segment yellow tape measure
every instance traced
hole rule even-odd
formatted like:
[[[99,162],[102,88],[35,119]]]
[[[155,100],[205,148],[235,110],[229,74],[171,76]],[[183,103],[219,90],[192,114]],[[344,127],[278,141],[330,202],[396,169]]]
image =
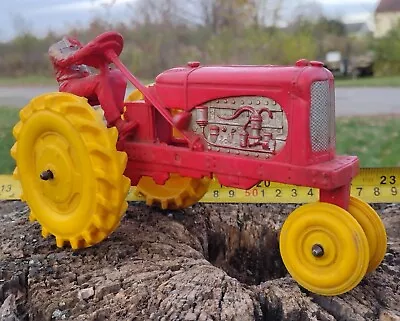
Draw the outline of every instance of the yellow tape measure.
[[[248,190],[243,190],[221,186],[217,180],[214,179],[208,191],[200,201],[204,203],[303,203],[314,202],[318,200],[319,193],[318,189],[300,186],[289,185],[272,182],[262,182],[256,186]],[[398,168],[362,168],[359,175],[352,181],[351,194],[369,203],[400,203],[400,167]],[[10,175],[0,175],[0,199],[5,200],[18,200],[21,194],[20,184]],[[143,199],[135,194],[136,187],[132,187],[129,192],[126,200],[133,201],[142,201]]]
[[[315,188],[282,184],[271,182],[262,182],[256,186],[248,190],[235,189],[223,187],[216,181],[214,181],[208,192],[201,201],[204,202],[216,203],[220,202],[225,203],[305,203],[318,201],[319,197],[319,190]],[[400,203],[400,168],[362,168],[358,176],[352,181],[351,190],[351,194],[369,203]]]

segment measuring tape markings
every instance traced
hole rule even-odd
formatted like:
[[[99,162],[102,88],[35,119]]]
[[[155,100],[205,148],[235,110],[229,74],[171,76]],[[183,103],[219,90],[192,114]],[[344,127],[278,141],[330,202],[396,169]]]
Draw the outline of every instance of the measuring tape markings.
[[[204,203],[305,203],[318,201],[319,191],[317,188],[298,186],[266,181],[261,182],[254,187],[248,190],[237,189],[223,186],[215,179],[212,182],[208,191],[200,201]],[[353,179],[351,186],[351,194],[369,203],[400,203],[400,168],[361,168],[358,176]],[[18,200],[22,192],[19,181],[15,180],[11,175],[0,175],[0,200]],[[132,186],[126,199],[129,201],[140,201],[145,200],[141,197],[135,195],[136,188]]]

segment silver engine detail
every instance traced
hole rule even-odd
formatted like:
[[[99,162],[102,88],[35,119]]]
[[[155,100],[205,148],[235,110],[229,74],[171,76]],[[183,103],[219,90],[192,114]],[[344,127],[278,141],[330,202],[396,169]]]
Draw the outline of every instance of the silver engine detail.
[[[208,149],[221,152],[264,158],[271,158],[284,147],[287,138],[288,130],[287,118],[280,105],[271,99],[265,97],[249,96],[241,96],[211,101],[203,105],[198,107],[193,111],[191,127],[194,132],[202,134],[208,145]]]

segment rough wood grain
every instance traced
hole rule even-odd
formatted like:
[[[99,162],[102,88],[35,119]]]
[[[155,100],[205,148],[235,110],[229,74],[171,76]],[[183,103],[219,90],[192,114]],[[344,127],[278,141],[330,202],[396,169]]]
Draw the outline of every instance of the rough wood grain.
[[[286,216],[294,209],[295,205],[212,205],[200,204],[181,212],[165,212],[132,203],[118,230],[105,241],[91,248],[74,252],[68,249],[57,249],[52,238],[45,240],[41,238],[38,224],[30,224],[27,219],[27,208],[22,202],[1,202],[0,207],[0,320],[249,320],[400,320],[400,205],[376,205],[387,227],[390,242],[384,263],[373,273],[367,276],[357,288],[344,295],[333,297],[324,297],[312,294],[299,287],[287,273],[280,258],[278,247],[278,231]]]

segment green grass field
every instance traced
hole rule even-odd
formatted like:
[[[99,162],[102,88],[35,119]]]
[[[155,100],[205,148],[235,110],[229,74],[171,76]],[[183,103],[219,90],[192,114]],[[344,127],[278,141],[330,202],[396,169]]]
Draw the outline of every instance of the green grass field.
[[[18,122],[19,117],[17,108],[4,107],[0,107],[0,174],[9,174],[14,170],[15,164],[14,160],[10,157],[10,150],[14,142],[14,138],[12,134],[12,130],[14,125]]]
[[[0,86],[38,86],[53,85],[57,85],[55,78],[43,76],[35,75],[30,75],[32,76],[27,76],[11,78],[7,77],[0,77]]]
[[[335,86],[338,87],[399,87],[400,85],[400,76],[392,76],[390,77],[367,77],[355,79],[346,79],[336,78],[335,81]]]
[[[400,116],[396,117],[386,116],[379,118],[374,117],[352,118],[337,118],[337,153],[342,154],[357,155],[360,159],[361,167],[385,167],[400,166]],[[10,157],[10,149],[14,143],[14,139],[12,135],[12,128],[18,120],[18,109],[5,107],[0,107],[0,174],[11,174],[15,166],[14,160]]]
[[[337,118],[337,132],[336,136],[337,142],[337,153],[342,154],[357,155],[360,159],[361,167],[385,167],[400,166],[400,116],[383,116],[379,118],[375,117],[343,118]]]

